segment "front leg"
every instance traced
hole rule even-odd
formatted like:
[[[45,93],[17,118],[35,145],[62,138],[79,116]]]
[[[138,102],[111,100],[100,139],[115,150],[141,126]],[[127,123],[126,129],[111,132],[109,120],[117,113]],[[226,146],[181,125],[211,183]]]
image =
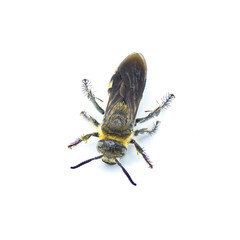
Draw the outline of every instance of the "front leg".
[[[153,168],[153,166],[150,161],[148,156],[146,155],[145,151],[141,147],[136,141],[132,139],[130,142],[130,143],[134,144],[137,151],[138,152],[140,153],[148,164],[150,168]]]
[[[99,132],[95,132],[90,134],[84,135],[80,138],[76,139],[74,142],[69,145],[68,144],[68,148],[72,148],[72,147],[77,145],[83,141],[87,141],[91,136],[98,137],[99,136],[98,133]]]

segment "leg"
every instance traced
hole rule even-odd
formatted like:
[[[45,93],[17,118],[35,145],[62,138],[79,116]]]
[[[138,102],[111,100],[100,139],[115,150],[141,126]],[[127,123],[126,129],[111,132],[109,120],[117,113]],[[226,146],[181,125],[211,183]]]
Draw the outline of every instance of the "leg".
[[[155,110],[151,111],[146,117],[136,119],[136,123],[135,125],[139,124],[137,123],[142,123],[154,117],[159,115],[160,112],[164,109],[165,109],[170,106],[171,101],[176,97],[172,94],[168,94],[163,100],[162,105],[158,106]]]
[[[92,123],[95,127],[98,127],[100,124],[96,121],[98,120],[96,120],[85,112],[86,111],[83,111],[79,114],[81,115],[87,120]]]
[[[138,136],[136,135],[141,134],[147,133],[151,135],[155,133],[156,132],[159,125],[160,121],[156,121],[156,122],[151,130],[150,130],[146,128],[139,129],[135,131],[134,132],[134,136]]]
[[[98,111],[102,114],[104,114],[104,110],[100,107],[96,101],[96,99],[101,100],[99,101],[103,101],[96,97],[95,96],[90,87],[90,83],[89,80],[85,79],[82,80],[83,85],[82,86],[83,90],[87,97],[93,104]]]
[[[136,149],[143,157],[148,164],[150,168],[153,168],[153,166],[150,161],[148,156],[147,156],[145,152],[141,147],[136,141],[132,139],[130,142],[130,143],[134,144]]]
[[[84,135],[80,138],[76,139],[74,142],[69,145],[68,144],[68,148],[72,148],[72,147],[77,145],[83,141],[86,141],[92,136],[98,137],[98,135],[99,137],[98,132],[95,132],[90,134]]]

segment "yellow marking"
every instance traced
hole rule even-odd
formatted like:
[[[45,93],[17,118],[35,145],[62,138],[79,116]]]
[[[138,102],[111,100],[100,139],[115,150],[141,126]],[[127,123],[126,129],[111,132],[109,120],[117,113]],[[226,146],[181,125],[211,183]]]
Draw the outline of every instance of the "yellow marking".
[[[84,136],[80,139],[83,141],[85,141],[85,144],[88,142],[89,138],[86,139]]]
[[[121,110],[125,113],[127,114],[125,115],[128,115],[128,111],[127,106],[125,103],[126,102],[120,102],[122,103],[118,103],[111,111],[112,114],[116,112],[117,111]]]
[[[126,113],[127,111],[127,104],[126,106],[125,102],[120,102],[122,103],[117,104],[115,108],[114,109],[118,110],[119,109],[123,109]]]
[[[127,147],[127,146],[132,139],[133,138],[133,134],[132,134],[129,136],[125,138],[123,138],[116,136],[104,134],[101,128],[101,127],[100,125],[98,132],[99,136],[99,140],[113,140],[117,141],[123,145],[123,146]]]
[[[109,83],[108,89],[112,88],[113,82],[113,81],[112,79]]]

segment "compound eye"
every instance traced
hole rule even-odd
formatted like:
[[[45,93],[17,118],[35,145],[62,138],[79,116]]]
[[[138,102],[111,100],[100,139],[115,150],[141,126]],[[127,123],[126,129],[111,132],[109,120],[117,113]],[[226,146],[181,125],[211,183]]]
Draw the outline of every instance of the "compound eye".
[[[100,149],[103,145],[103,142],[99,141],[98,141],[97,145],[98,149],[100,146]]]

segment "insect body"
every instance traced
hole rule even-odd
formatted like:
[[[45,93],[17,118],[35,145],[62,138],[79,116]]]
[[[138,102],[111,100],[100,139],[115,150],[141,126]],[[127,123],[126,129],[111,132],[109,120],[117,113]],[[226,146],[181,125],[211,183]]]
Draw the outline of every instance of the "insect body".
[[[97,148],[101,155],[85,161],[71,168],[77,168],[93,160],[99,159],[101,158],[106,164],[115,164],[119,165],[130,181],[133,185],[137,185],[133,181],[128,173],[118,160],[125,155],[129,144],[134,144],[136,149],[143,157],[152,169],[152,165],[148,157],[142,148],[134,139],[135,136],[146,133],[152,134],[156,131],[160,121],[156,121],[152,129],[143,128],[134,131],[134,127],[138,124],[146,121],[159,114],[164,108],[168,107],[174,96],[173,94],[169,94],[163,101],[163,103],[145,117],[136,119],[136,116],[140,101],[145,87],[147,70],[145,59],[142,54],[134,53],[124,59],[111,79],[108,87],[109,98],[106,111],[101,108],[96,101],[96,98],[89,86],[89,81],[85,79],[83,81],[83,89],[89,99],[100,113],[104,115],[102,124],[99,124],[97,120],[96,120],[85,112],[81,112],[81,115],[91,122],[97,129],[97,131],[83,136],[68,146],[69,149],[83,141],[88,140],[92,135],[99,138]]]

